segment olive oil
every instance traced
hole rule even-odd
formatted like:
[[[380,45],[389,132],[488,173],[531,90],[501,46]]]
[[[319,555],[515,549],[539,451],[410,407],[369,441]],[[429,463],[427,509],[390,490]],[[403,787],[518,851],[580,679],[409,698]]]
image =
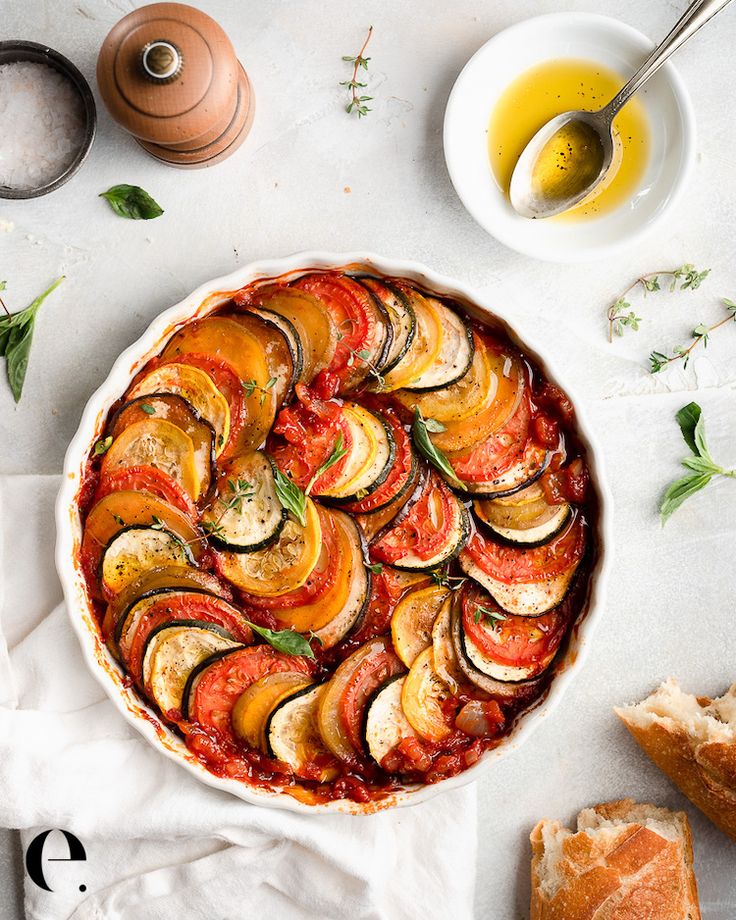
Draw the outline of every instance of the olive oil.
[[[519,76],[504,92],[493,109],[488,128],[488,147],[491,170],[501,190],[507,195],[513,170],[524,148],[538,130],[553,117],[570,110],[594,111],[606,105],[625,83],[620,75],[594,62],[574,59],[545,61]],[[620,111],[614,122],[614,160],[605,180],[580,204],[552,220],[589,219],[608,213],[630,200],[636,192],[648,162],[650,143],[647,119],[642,103],[634,98]],[[553,197],[563,194],[573,170],[580,169],[595,172],[600,153],[579,125],[571,124],[569,131],[558,132],[543,149],[533,175],[533,183],[547,187]]]

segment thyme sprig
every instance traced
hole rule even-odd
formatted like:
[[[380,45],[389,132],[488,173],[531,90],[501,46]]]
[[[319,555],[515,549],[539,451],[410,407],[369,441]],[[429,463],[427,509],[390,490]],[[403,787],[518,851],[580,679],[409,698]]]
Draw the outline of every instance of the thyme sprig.
[[[367,71],[370,58],[364,56],[374,28],[370,26],[367,35],[359,53],[355,56],[343,56],[342,61],[353,64],[353,72],[350,80],[340,82],[341,86],[346,87],[350,93],[350,99],[346,106],[346,110],[348,114],[355,112],[359,118],[366,116],[371,110],[365,103],[372,101],[372,97],[360,94],[360,90],[366,88],[367,83],[358,81],[358,74],[361,69]]]
[[[458,590],[468,578],[464,576],[451,576],[449,573],[449,564],[445,563],[444,565],[430,571],[429,574],[436,585],[441,587],[445,587],[452,591]]]
[[[474,621],[477,625],[483,617],[490,622],[494,628],[499,622],[505,621],[507,617],[499,611],[483,606],[477,606],[474,615]]]
[[[670,292],[675,291],[678,285],[680,290],[696,290],[710,273],[710,269],[699,271],[692,263],[686,263],[678,268],[643,274],[633,281],[607,310],[609,343],[613,341],[614,335],[622,337],[627,327],[637,332],[642,319],[633,310],[627,298],[634,289],[641,286],[646,294],[661,291],[660,278],[672,278],[668,286]]]
[[[242,512],[242,502],[252,497],[255,493],[254,486],[240,477],[234,480],[230,478],[227,482],[227,491],[224,496],[218,496],[215,503],[223,508],[218,517],[213,521],[202,520],[202,526],[207,536],[214,536],[222,539],[225,535],[223,526],[221,522],[226,514],[231,511]]]
[[[241,385],[248,399],[256,392],[260,392],[260,405],[263,406],[270,390],[274,387],[278,380],[276,377],[271,377],[264,386],[259,385],[255,378],[247,381],[241,381]]]
[[[696,347],[701,344],[706,348],[711,334],[719,328],[729,322],[736,321],[736,303],[724,297],[722,302],[726,309],[728,315],[716,323],[709,326],[701,322],[692,330],[692,341],[687,347],[675,346],[669,355],[657,350],[653,351],[650,355],[650,370],[652,374],[658,373],[671,363],[681,360],[683,361],[683,369],[687,367],[691,354]]]

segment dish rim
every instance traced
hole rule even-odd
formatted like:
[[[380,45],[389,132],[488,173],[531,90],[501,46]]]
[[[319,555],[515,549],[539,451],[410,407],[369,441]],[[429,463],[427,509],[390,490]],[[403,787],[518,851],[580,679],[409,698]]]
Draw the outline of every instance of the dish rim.
[[[545,251],[545,242],[511,230],[502,219],[474,203],[463,191],[458,177],[460,169],[449,152],[450,122],[458,98],[464,90],[463,82],[472,65],[480,55],[488,53],[488,48],[502,43],[527,30],[537,28],[553,20],[559,24],[603,26],[615,37],[641,45],[643,52],[651,51],[656,43],[638,29],[617,18],[598,13],[561,11],[530,17],[513,24],[493,35],[476,50],[459,72],[448,97],[443,122],[443,150],[446,167],[454,190],[466,211],[483,230],[506,247],[523,255],[554,263],[571,264],[590,262],[622,252],[649,235],[680,202],[694,167],[696,157],[697,129],[694,109],[687,86],[672,62],[668,60],[661,68],[669,83],[680,113],[681,129],[681,153],[679,171],[668,191],[663,206],[649,220],[624,235],[580,251],[571,243],[568,247],[570,255],[561,255],[558,246],[552,251]],[[515,69],[507,85],[524,72]],[[580,221],[581,232],[595,222]]]
[[[159,314],[138,339],[119,354],[106,378],[87,402],[77,430],[67,449],[55,514],[57,535],[55,557],[68,615],[81,646],[85,662],[121,714],[143,737],[210,787],[230,793],[247,802],[307,814],[368,814],[394,807],[412,806],[475,780],[493,764],[525,743],[538,725],[553,712],[577,672],[583,667],[595,626],[602,613],[612,554],[612,500],[606,482],[602,452],[578,395],[555,372],[546,351],[523,331],[518,333],[509,315],[488,303],[472,287],[433,270],[414,260],[394,259],[367,252],[334,252],[310,250],[279,258],[258,260],[203,284],[178,303]],[[457,775],[434,784],[409,786],[374,802],[360,803],[344,799],[317,804],[305,804],[287,793],[272,793],[238,780],[219,777],[210,772],[132,688],[123,686],[121,671],[100,637],[77,556],[82,530],[78,512],[78,493],[90,450],[113,403],[120,397],[139,368],[160,350],[174,328],[212,310],[218,303],[216,295],[237,290],[257,279],[312,270],[350,270],[359,268],[384,275],[403,277],[472,308],[470,313],[497,321],[512,341],[536,361],[547,379],[561,386],[575,405],[578,435],[587,451],[592,485],[597,495],[597,557],[590,576],[587,611],[573,631],[563,660],[546,694],[519,719],[499,747],[485,752],[477,763]]]

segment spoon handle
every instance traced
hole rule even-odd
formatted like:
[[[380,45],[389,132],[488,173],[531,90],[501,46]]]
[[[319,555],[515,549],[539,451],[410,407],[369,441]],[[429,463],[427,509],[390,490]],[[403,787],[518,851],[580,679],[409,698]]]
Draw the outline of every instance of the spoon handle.
[[[658,46],[656,46],[641,66],[628,82],[605,108],[607,120],[612,121],[618,112],[641,87],[661,66],[668,58],[712,18],[732,1],[730,0],[695,0],[687,9],[669,33]]]

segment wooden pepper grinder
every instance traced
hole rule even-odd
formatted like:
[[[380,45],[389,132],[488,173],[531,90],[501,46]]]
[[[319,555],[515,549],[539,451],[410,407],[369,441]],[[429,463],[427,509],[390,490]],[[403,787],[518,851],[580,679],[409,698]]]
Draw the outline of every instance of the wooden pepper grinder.
[[[152,156],[169,165],[185,168],[209,167],[228,157],[238,148],[249,132],[254,114],[254,99],[249,80],[226,34],[218,24],[203,12],[185,4],[164,2],[141,7],[120,20],[106,37],[98,56],[97,79],[102,97],[112,117],[136,139]]]

